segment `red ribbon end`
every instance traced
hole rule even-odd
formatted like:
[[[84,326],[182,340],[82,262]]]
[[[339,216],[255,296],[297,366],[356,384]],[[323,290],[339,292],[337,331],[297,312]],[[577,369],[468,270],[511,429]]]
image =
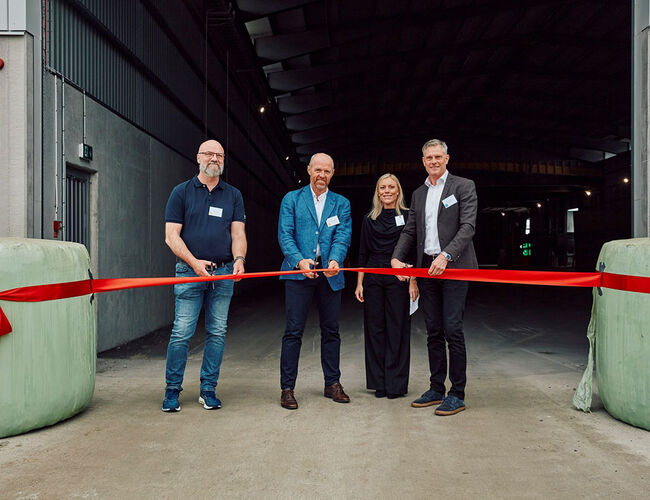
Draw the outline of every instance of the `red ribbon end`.
[[[2,336],[12,332],[12,327],[9,321],[6,316],[2,310],[2,308],[0,308],[0,336]]]

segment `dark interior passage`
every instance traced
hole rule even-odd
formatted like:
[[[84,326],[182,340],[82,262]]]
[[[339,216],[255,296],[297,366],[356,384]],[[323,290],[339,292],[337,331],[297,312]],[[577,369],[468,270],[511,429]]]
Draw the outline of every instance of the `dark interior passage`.
[[[554,1],[514,2],[474,0],[388,2],[373,0],[355,2],[238,0],[235,4],[235,20],[244,24],[254,48],[258,68],[268,85],[268,106],[289,135],[300,163],[292,162],[299,178],[305,183],[304,164],[314,152],[326,151],[336,159],[337,171],[332,187],[351,198],[356,223],[367,210],[376,178],[388,171],[400,176],[407,196],[425,179],[419,147],[430,138],[444,139],[450,147],[452,173],[472,178],[477,185],[480,212],[475,243],[481,265],[508,268],[594,269],[598,250],[604,241],[630,236],[630,3],[611,1]]]

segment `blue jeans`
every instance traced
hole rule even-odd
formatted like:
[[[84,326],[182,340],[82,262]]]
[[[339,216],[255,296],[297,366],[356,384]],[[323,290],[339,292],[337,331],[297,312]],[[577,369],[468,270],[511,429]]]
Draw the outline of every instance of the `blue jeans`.
[[[214,390],[217,384],[224,350],[229,305],[233,294],[234,283],[231,279],[220,281],[191,283],[174,285],[175,303],[175,319],[167,351],[166,378],[167,389],[182,390],[183,377],[187,360],[190,340],[193,336],[202,306],[205,305],[205,318],[206,336],[201,373],[200,390]],[[187,277],[196,276],[191,267],[184,263],[176,263],[176,277]],[[215,275],[233,274],[232,262],[214,271]]]

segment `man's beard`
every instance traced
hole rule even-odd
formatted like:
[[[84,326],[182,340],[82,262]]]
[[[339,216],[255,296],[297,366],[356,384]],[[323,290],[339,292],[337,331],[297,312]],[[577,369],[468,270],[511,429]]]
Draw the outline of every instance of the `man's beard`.
[[[208,177],[217,177],[223,175],[224,165],[214,164],[200,164],[200,171]]]

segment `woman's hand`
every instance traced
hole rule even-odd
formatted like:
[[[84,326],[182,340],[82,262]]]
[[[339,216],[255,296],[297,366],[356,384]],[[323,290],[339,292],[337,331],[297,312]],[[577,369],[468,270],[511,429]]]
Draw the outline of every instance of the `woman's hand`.
[[[362,303],[364,302],[363,291],[363,285],[360,283],[358,283],[356,288],[355,291],[355,296],[358,301]]]
[[[409,295],[412,302],[416,300],[418,298],[419,294],[419,289],[417,284],[417,280],[414,278],[412,278],[409,283]]]

